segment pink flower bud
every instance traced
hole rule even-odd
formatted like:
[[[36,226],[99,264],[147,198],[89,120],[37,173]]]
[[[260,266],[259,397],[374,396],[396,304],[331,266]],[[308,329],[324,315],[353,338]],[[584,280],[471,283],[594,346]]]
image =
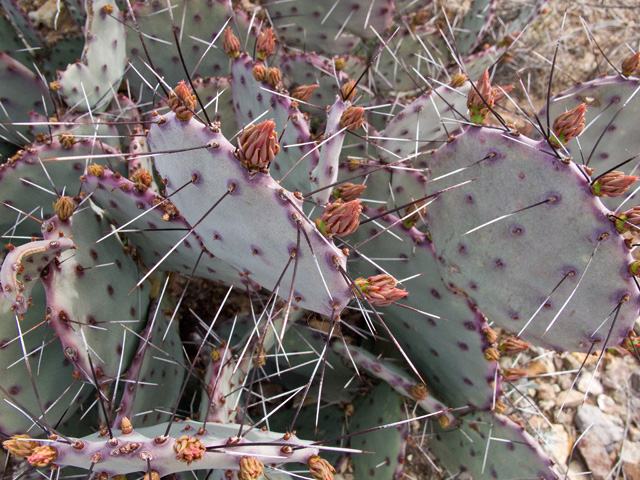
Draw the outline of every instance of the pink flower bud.
[[[194,116],[193,111],[196,107],[196,96],[192,94],[191,88],[187,87],[184,81],[180,81],[171,94],[168,103],[170,109],[175,112],[177,118],[181,121],[187,121]]]
[[[232,59],[237,59],[240,54],[240,44],[238,39],[232,32],[230,27],[227,27],[224,34],[223,39],[222,45],[224,50],[228,56]]]
[[[341,88],[341,98],[345,101],[353,101],[354,98],[358,90],[359,89],[355,88],[356,83],[353,79],[344,84]]]
[[[308,102],[315,90],[319,86],[317,83],[312,85],[302,85],[296,88],[293,92],[292,97],[303,102]]]
[[[333,480],[335,471],[335,468],[327,461],[316,455],[314,455],[308,459],[307,464],[310,470],[312,477],[316,480]]]
[[[397,282],[394,278],[387,274],[381,274],[374,276],[366,278],[368,279],[360,278],[356,279],[355,282],[363,296],[374,305],[379,306],[387,306],[400,299],[408,295],[407,291],[396,288]]]
[[[625,59],[622,64],[622,74],[626,76],[632,76],[637,72],[640,67],[640,52],[638,52],[626,58]]]
[[[495,92],[491,84],[488,68],[475,83],[475,88],[472,87],[468,95],[467,104],[471,117],[471,122],[482,125],[486,123],[486,120],[491,108],[494,106],[494,100]]]
[[[247,170],[252,174],[257,172],[268,173],[270,163],[273,162],[275,156],[279,153],[280,149],[273,119],[269,119],[256,125],[252,125],[245,127],[238,141],[240,160]]]
[[[364,108],[360,107],[349,106],[342,114],[340,120],[340,126],[350,131],[354,131],[361,127],[364,121],[363,116],[364,112]]]
[[[138,192],[144,192],[153,185],[153,178],[151,174],[148,170],[144,169],[140,169],[130,176],[130,180],[134,183],[134,189]]]
[[[39,446],[39,442],[32,440],[30,435],[24,434],[17,434],[4,441],[2,445],[11,455],[17,458],[23,458],[30,457],[33,453],[35,449]]]
[[[367,187],[364,185],[359,185],[350,183],[346,183],[333,190],[332,194],[335,198],[340,199],[345,202],[349,202],[358,198]]]
[[[254,457],[249,456],[245,456],[240,459],[239,464],[240,468],[238,474],[238,480],[257,480],[263,473],[263,463]]]
[[[47,445],[35,447],[31,455],[26,460],[33,466],[40,467],[44,467],[49,465],[57,459],[58,453],[54,447]]]
[[[556,138],[551,138],[551,143],[554,148],[560,148],[568,143],[574,138],[578,136],[584,130],[585,122],[586,105],[584,103],[567,112],[560,114],[555,120],[553,124],[552,130]]]
[[[592,192],[597,196],[601,196],[616,197],[621,195],[628,190],[633,183],[638,180],[638,176],[633,176],[625,175],[624,172],[618,171],[611,171],[600,178],[591,185]]]
[[[513,337],[506,340],[499,345],[499,350],[505,355],[516,355],[529,349],[530,345],[517,338]]]
[[[361,201],[357,199],[344,203],[339,199],[334,203],[327,204],[325,211],[321,217],[315,220],[316,225],[319,231],[324,235],[329,238],[336,236],[342,237],[354,232],[359,227],[359,216],[362,211]]]
[[[640,206],[637,206],[632,209],[622,214],[617,215],[618,218],[614,219],[617,230],[621,233],[630,231],[637,234],[640,233]]]
[[[256,44],[257,58],[262,61],[266,60],[269,56],[273,54],[275,47],[275,41],[274,32],[273,28],[269,28],[264,32],[260,33]]]
[[[189,465],[193,462],[202,460],[203,457],[206,450],[204,446],[199,439],[187,435],[183,435],[175,441],[173,448],[176,454],[176,459]]]
[[[502,102],[506,97],[506,95],[510,93],[515,87],[512,85],[503,86],[495,87],[492,89],[494,100],[494,104],[498,104]]]
[[[526,370],[515,368],[509,368],[502,371],[502,375],[504,379],[510,382],[514,382],[519,380],[527,376],[529,374]]]

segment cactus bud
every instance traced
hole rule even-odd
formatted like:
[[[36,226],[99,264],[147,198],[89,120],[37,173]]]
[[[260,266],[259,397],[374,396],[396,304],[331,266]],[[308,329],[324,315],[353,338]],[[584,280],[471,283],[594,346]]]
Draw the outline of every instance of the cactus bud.
[[[75,207],[73,202],[71,198],[67,196],[62,196],[53,204],[55,212],[61,222],[66,222],[72,215]]]
[[[131,422],[127,417],[123,417],[121,421],[121,428],[122,434],[129,434],[133,432],[133,427]]]
[[[145,191],[152,186],[153,182],[153,178],[151,174],[147,169],[141,169],[131,175],[130,180],[134,183],[134,187],[136,191],[141,193]]]
[[[498,399],[495,403],[495,405],[493,409],[494,412],[498,414],[504,414],[507,410],[507,406],[502,399]]]
[[[498,335],[496,331],[491,328],[485,325],[482,329],[482,333],[483,333],[488,343],[493,344],[497,341],[498,337]]]
[[[58,82],[60,81],[53,81],[49,83],[49,86],[50,90],[55,91],[57,91],[61,89],[62,88],[60,83]]]
[[[459,73],[454,75],[453,75],[449,83],[450,86],[454,88],[458,88],[463,86],[469,78],[463,73]]]
[[[620,171],[612,171],[607,173],[594,182],[591,186],[592,191],[594,195],[599,196],[618,197],[628,190],[633,183],[638,180],[638,176],[633,176],[625,175],[625,173]]]
[[[580,133],[584,130],[585,122],[586,104],[583,103],[573,109],[563,113],[558,116],[553,123],[552,130],[555,136],[551,137],[550,142],[554,148],[560,148],[568,143],[574,138],[580,135]]]
[[[425,385],[423,384],[415,384],[410,390],[410,394],[412,398],[416,401],[420,401],[424,399],[428,396],[428,391]]]
[[[447,429],[451,424],[451,420],[448,415],[439,415],[438,418],[438,422],[443,429]]]
[[[26,460],[33,466],[40,467],[44,467],[49,465],[57,459],[58,453],[56,449],[48,445],[43,446],[39,446],[34,448],[32,454]]]
[[[498,361],[500,357],[500,352],[495,348],[492,347],[485,349],[483,353],[486,360],[490,362],[496,362]]]
[[[525,351],[531,348],[529,344],[515,337],[513,337],[506,340],[500,344],[498,348],[503,354],[508,355],[516,355]]]
[[[39,444],[36,440],[31,440],[31,436],[26,434],[16,434],[3,442],[3,448],[7,450],[11,455],[17,458],[23,458],[30,457],[35,449]]]
[[[240,468],[238,474],[238,480],[257,480],[263,473],[263,463],[254,457],[246,456],[241,458],[239,462]]]
[[[374,305],[379,306],[387,306],[400,299],[408,295],[407,291],[396,288],[397,282],[394,278],[387,274],[374,275],[366,279],[362,278],[355,279],[355,283],[362,295]]]
[[[640,52],[638,52],[626,58],[625,58],[622,64],[622,74],[626,76],[631,76],[635,74],[638,70],[640,66]]]
[[[272,88],[276,88],[281,82],[282,80],[282,76],[280,70],[277,68],[273,67],[268,69],[267,74],[267,81]]]
[[[637,277],[640,276],[640,261],[635,261],[629,265],[629,273],[633,276]]]
[[[366,185],[359,185],[350,183],[346,183],[333,190],[332,194],[335,198],[340,199],[345,202],[349,202],[358,198],[366,188]]]
[[[328,203],[322,216],[315,221],[317,228],[322,234],[328,238],[335,236],[342,237],[354,232],[359,227],[359,216],[362,211],[361,200],[354,200],[344,203],[339,199],[334,203]]]
[[[262,61],[266,60],[269,56],[273,54],[275,47],[275,41],[274,32],[273,28],[269,28],[264,32],[260,33],[256,44],[257,58]]]
[[[96,177],[101,178],[104,176],[104,170],[102,166],[95,164],[88,166],[87,171],[90,174]]]
[[[405,214],[402,221],[403,225],[406,229],[410,229],[414,227],[420,219],[424,219],[425,215],[425,209],[426,201],[422,201],[417,203],[410,205],[406,207],[404,212]]]
[[[344,84],[341,88],[341,96],[344,102],[353,100],[358,90],[355,87],[356,83],[353,79]]]
[[[617,215],[617,218],[614,217],[615,225],[617,230],[621,233],[629,232],[630,231],[636,234],[640,232],[640,205],[633,208],[622,214]]]
[[[296,88],[291,96],[295,99],[304,102],[308,102],[315,90],[319,86],[317,83],[312,85],[302,85]]]
[[[509,368],[502,371],[502,375],[504,379],[510,382],[514,382],[523,378],[529,374],[526,370],[515,368]]]
[[[232,32],[230,27],[227,27],[224,34],[223,39],[222,45],[224,50],[229,57],[234,60],[238,58],[240,54],[240,44],[238,39]]]
[[[275,156],[279,153],[280,149],[273,119],[271,119],[258,124],[245,127],[242,132],[238,141],[240,157],[242,163],[252,175],[257,172],[268,173],[270,163],[273,162]]]
[[[346,65],[346,61],[344,58],[340,57],[334,59],[334,66],[336,71],[340,71],[343,70]]]
[[[177,118],[182,121],[187,121],[193,117],[193,111],[196,107],[196,97],[192,92],[190,88],[186,85],[184,81],[180,81],[171,94],[168,103],[169,108],[175,113]]]
[[[362,126],[364,120],[363,117],[364,112],[364,108],[360,107],[349,106],[342,114],[340,120],[340,126],[352,132],[356,130]]]
[[[309,468],[312,476],[315,480],[333,480],[334,476],[333,475],[336,471],[334,467],[328,462],[320,457],[316,455],[309,458],[307,462]]]
[[[488,68],[475,83],[475,88],[472,87],[468,95],[467,104],[471,117],[470,121],[477,124],[484,125],[488,116],[490,110],[494,104],[495,91],[491,85]]]
[[[252,72],[255,80],[261,82],[266,82],[267,80],[267,76],[268,72],[267,68],[263,65],[255,65],[253,68],[253,72]]]
[[[58,135],[58,138],[59,142],[63,149],[68,150],[72,148],[75,143],[75,138],[72,132],[68,131],[67,132],[63,132]]]
[[[206,450],[199,439],[187,435],[183,435],[175,441],[173,448],[176,453],[176,460],[187,463],[189,466],[192,462],[202,460],[203,457]]]
[[[507,94],[511,92],[515,87],[512,85],[505,85],[507,86],[494,87],[492,91],[493,93],[493,98],[494,104],[499,104],[505,99]]]

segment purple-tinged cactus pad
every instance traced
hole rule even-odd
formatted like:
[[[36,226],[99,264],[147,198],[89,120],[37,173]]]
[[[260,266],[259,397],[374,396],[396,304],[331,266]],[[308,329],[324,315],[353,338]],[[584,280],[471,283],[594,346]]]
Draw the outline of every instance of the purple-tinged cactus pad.
[[[0,432],[4,438],[20,433],[27,433],[35,437],[43,433],[39,427],[34,425],[32,419],[49,429],[58,423],[63,416],[72,415],[85,399],[88,392],[83,383],[75,381],[72,376],[73,368],[61,351],[59,342],[55,339],[53,330],[45,327],[43,320],[45,301],[44,291],[41,285],[36,285],[32,292],[34,305],[19,319],[10,299],[4,296],[0,296],[0,373],[2,380],[2,390],[0,390]],[[29,371],[24,360],[24,351],[27,352],[30,367],[42,406],[46,411],[45,417],[42,416],[41,407],[33,390]],[[10,403],[23,410],[27,416],[23,415]]]
[[[556,480],[560,478],[553,468],[551,460],[543,451],[538,442],[521,427],[505,416],[486,411],[478,411],[459,417],[459,428],[444,430],[435,422],[433,432],[429,437],[429,449],[433,451],[450,474],[461,480],[484,479],[504,479],[527,478],[549,480]]]
[[[65,355],[74,366],[89,382],[94,383],[95,379],[91,367],[92,363],[99,384],[110,383],[117,375],[121,356],[128,360],[135,350],[136,343],[131,341],[123,343],[123,333],[126,327],[135,332],[142,330],[141,318],[146,318],[149,302],[149,294],[145,283],[133,291],[141,275],[132,258],[125,253],[123,244],[114,235],[96,244],[111,228],[105,218],[87,201],[76,208],[69,221],[61,222],[56,216],[44,224],[43,230],[44,240],[57,241],[72,237],[77,249],[63,253],[42,275],[47,297],[47,320],[62,342]]]
[[[355,478],[362,479],[388,480],[389,479],[398,480],[402,478],[405,451],[409,428],[407,424],[399,426],[385,428],[362,435],[358,435],[351,438],[350,446],[368,453],[356,453],[351,455],[351,463],[353,467]],[[354,413],[349,424],[349,432],[353,433],[401,421],[405,419],[401,396],[385,383],[381,383],[372,390],[368,395],[360,397],[353,403]]]
[[[92,110],[97,107],[101,109],[106,107],[116,91],[124,73],[126,64],[125,33],[125,27],[120,17],[120,12],[114,0],[87,0],[86,5],[88,14],[85,26],[85,45],[81,61],[72,64],[59,76],[58,81],[61,87],[60,91],[67,104],[80,111]],[[110,8],[113,13],[107,13]],[[97,106],[102,103],[102,107]]]
[[[45,109],[43,101],[47,103],[46,107],[52,112],[48,89],[37,75],[5,53],[0,52],[0,122],[4,124],[14,122],[29,122],[29,111],[33,110],[44,113]],[[4,140],[12,143],[23,144],[27,143],[26,137],[22,136],[29,130],[28,125],[7,125],[8,131],[3,128],[0,132],[0,141]],[[15,90],[19,85],[19,91]]]
[[[306,0],[294,2],[278,2],[265,5],[270,19],[274,26],[277,35],[284,43],[301,48],[311,48],[321,53],[336,55],[350,52],[365,39],[375,38],[375,32],[382,34],[392,25],[395,8],[392,0],[352,0],[336,2],[318,2]],[[299,18],[310,20],[306,22],[295,20]]]
[[[112,476],[139,472],[144,473],[150,468],[162,476],[177,472],[201,470],[229,470],[237,472],[240,459],[244,456],[251,456],[261,461],[266,465],[273,464],[299,463],[306,464],[309,457],[319,454],[319,449],[310,442],[298,439],[295,435],[263,431],[244,426],[242,438],[237,437],[241,425],[208,423],[202,432],[203,425],[192,421],[180,421],[172,424],[169,436],[164,436],[167,423],[136,429],[126,435],[115,428],[113,441],[107,436],[98,433],[81,438],[79,443],[70,444],[62,440],[45,443],[57,449],[56,465],[63,467],[71,466],[93,471],[97,474]],[[202,456],[194,454],[194,459],[187,463],[187,458],[178,454],[174,446],[180,439],[193,444]],[[285,453],[281,450],[283,446],[290,446],[290,453]],[[96,455],[100,455],[100,462],[94,462]],[[200,448],[212,448],[204,453]]]
[[[43,271],[47,266],[64,252],[75,247],[72,240],[68,238],[33,241],[17,247],[13,247],[3,260],[0,272],[0,294],[5,301],[9,303],[18,315],[24,314],[29,307],[31,291]]]
[[[88,172],[84,177],[84,184],[88,192],[93,192],[91,198],[104,209],[106,216],[125,231],[130,242],[135,246],[142,262],[148,269],[158,265],[159,271],[173,271],[204,278],[227,284],[242,280],[243,273],[205,251],[198,261],[203,248],[202,243],[193,232],[184,240],[181,240],[191,228],[172,203],[148,189],[144,190],[129,180],[105,168],[100,178]]]
[[[288,298],[291,291],[293,304],[327,315],[339,314],[351,298],[350,288],[335,265],[345,266],[346,259],[343,253],[320,234],[302,212],[302,202],[266,174],[260,173],[251,176],[234,155],[236,149],[218,131],[206,127],[193,119],[182,123],[171,113],[151,125],[148,141],[155,155],[156,168],[167,181],[167,194],[183,189],[170,197],[211,253],[244,272],[244,276],[269,289],[275,288],[279,278],[283,275],[278,292],[281,297]],[[296,279],[291,278],[295,267]]]
[[[638,175],[638,166],[640,162],[635,156],[640,154],[640,138],[637,134],[637,120],[640,115],[640,81],[636,78],[624,78],[617,76],[607,76],[579,84],[551,98],[549,116],[550,124],[561,114],[584,103],[588,106],[585,116],[585,128],[581,135],[568,143],[566,147],[575,162],[595,169],[592,176],[595,178],[611,169],[622,171],[630,175]],[[619,197],[605,197],[600,200],[609,208],[614,210],[624,201],[623,211],[636,206],[640,201],[640,195],[636,194],[637,184]],[[541,120],[546,121],[547,111],[545,106],[538,115]],[[624,165],[618,166],[627,159],[633,159]]]
[[[436,151],[430,162],[431,176],[426,193],[433,193],[452,186],[458,186],[440,195],[427,208],[427,220],[439,261],[438,268],[446,283],[470,298],[496,324],[522,337],[525,341],[549,348],[574,351],[586,351],[619,344],[627,335],[638,315],[638,288],[629,272],[629,266],[635,259],[607,216],[609,212],[591,192],[587,176],[577,165],[555,157],[545,142],[539,143],[495,129],[474,127]]]
[[[428,389],[452,408],[471,406],[479,408],[492,408],[496,400],[501,394],[501,383],[497,373],[497,363],[485,361],[483,351],[490,346],[482,332],[487,325],[484,315],[453,285],[443,282],[438,271],[438,263],[433,248],[426,235],[414,228],[407,231],[398,217],[389,214],[370,223],[360,225],[353,242],[363,258],[349,263],[351,274],[365,277],[385,271],[394,276],[410,293],[398,303],[410,308],[393,305],[379,309],[383,319],[427,384]],[[372,217],[381,212],[370,209],[366,214]],[[368,238],[374,238],[359,247],[355,238],[365,242]]]

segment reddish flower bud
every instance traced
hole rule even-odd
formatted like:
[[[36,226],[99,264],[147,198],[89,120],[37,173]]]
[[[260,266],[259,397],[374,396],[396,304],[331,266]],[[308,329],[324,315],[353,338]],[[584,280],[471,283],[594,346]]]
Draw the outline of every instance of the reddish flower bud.
[[[594,195],[599,196],[618,197],[628,190],[633,183],[638,180],[638,176],[633,176],[625,175],[625,173],[620,171],[611,171],[601,177],[590,186]]]
[[[354,232],[359,227],[359,216],[362,211],[361,200],[354,200],[344,203],[339,199],[334,203],[328,203],[322,216],[315,221],[318,230],[324,235],[329,238],[336,236],[342,237]]]
[[[487,326],[486,326],[482,328],[482,332],[484,335],[488,343],[493,344],[497,341],[498,337],[498,333],[494,330],[491,328]]]
[[[490,80],[488,68],[475,83],[475,88],[472,87],[468,95],[467,104],[471,117],[471,122],[477,124],[484,125],[491,108],[494,106],[494,99],[495,93]]]
[[[316,480],[333,480],[334,476],[333,475],[336,470],[330,463],[318,456],[314,455],[308,459],[307,464],[310,470],[312,477]]]
[[[367,187],[364,185],[359,185],[350,183],[346,183],[337,188],[331,193],[335,198],[340,199],[345,202],[349,202],[358,198]]]
[[[227,27],[224,34],[223,39],[222,45],[224,50],[228,56],[232,59],[237,59],[240,54],[240,44],[238,39],[232,32],[230,27]]]
[[[626,76],[631,76],[637,73],[637,72],[640,67],[640,52],[638,52],[626,58],[625,58],[622,64],[622,74]]]
[[[280,70],[277,68],[273,67],[268,69],[267,74],[267,81],[272,88],[276,88],[281,82],[282,78]]]
[[[551,143],[554,148],[560,148],[568,143],[574,138],[580,135],[580,133],[584,130],[585,122],[586,104],[583,103],[571,110],[561,114],[555,119],[552,128],[555,138],[552,136],[550,140]]]
[[[636,234],[640,233],[640,206],[637,206],[632,209],[622,214],[617,215],[618,218],[614,218],[616,227],[619,232],[622,233],[630,231]]]
[[[153,185],[153,178],[151,174],[147,169],[141,169],[131,175],[130,179],[134,184],[134,189],[138,192],[144,192]]]
[[[502,375],[506,380],[510,382],[514,382],[519,380],[527,376],[528,372],[524,370],[516,368],[509,368],[502,371]]]
[[[245,127],[238,141],[240,160],[247,170],[252,174],[257,172],[268,173],[270,163],[273,162],[275,156],[279,153],[280,149],[273,119],[271,119],[258,124]]]
[[[44,467],[49,465],[56,460],[58,455],[58,451],[54,447],[47,445],[43,446],[39,446],[34,448],[32,454],[26,460],[33,466],[40,467]]]
[[[245,456],[240,459],[239,464],[240,468],[238,474],[238,480],[257,480],[263,473],[263,463],[254,457],[249,456]]]
[[[319,86],[317,83],[312,85],[302,85],[296,88],[293,92],[292,97],[303,102],[308,102],[315,90]]]
[[[400,299],[408,295],[407,291],[396,288],[397,282],[394,278],[387,274],[375,275],[366,279],[362,278],[355,279],[355,283],[364,297],[370,301],[373,305],[380,306],[387,306]]]
[[[341,127],[345,128],[350,131],[354,131],[362,126],[364,120],[363,116],[364,112],[364,108],[360,107],[349,106],[342,114],[340,119],[340,123]]]
[[[186,85],[184,81],[180,81],[171,94],[168,103],[170,109],[175,112],[177,118],[181,121],[187,121],[193,117],[193,111],[196,107],[196,97],[192,92],[190,88]]]
[[[498,104],[502,102],[506,97],[506,95],[510,93],[515,87],[512,85],[502,86],[494,87],[492,91],[493,92],[494,104]]]
[[[193,462],[202,460],[203,457],[206,450],[204,446],[199,439],[187,435],[183,435],[175,441],[173,448],[176,454],[176,459],[189,465]]]
[[[266,82],[267,80],[268,71],[266,67],[263,65],[258,64],[253,67],[253,75],[255,80],[261,82]]]
[[[273,54],[275,47],[275,41],[274,32],[273,28],[269,28],[264,32],[260,33],[256,44],[257,58],[262,61],[266,60],[269,56]]]
[[[355,88],[356,83],[353,79],[344,84],[341,88],[341,96],[344,101],[353,101],[354,98],[358,90],[359,89]]]
[[[517,338],[513,337],[506,340],[500,344],[498,348],[503,354],[508,355],[516,355],[529,349],[530,345]]]
[[[30,435],[24,434],[18,434],[13,436],[3,442],[3,448],[7,450],[11,455],[17,458],[23,458],[30,457],[33,453],[35,449],[39,446],[39,442],[32,440]]]

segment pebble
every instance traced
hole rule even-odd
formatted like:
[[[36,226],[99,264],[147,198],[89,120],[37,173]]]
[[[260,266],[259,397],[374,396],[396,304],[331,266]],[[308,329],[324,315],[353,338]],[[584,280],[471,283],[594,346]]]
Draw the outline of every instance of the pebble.
[[[593,373],[585,371],[581,374],[576,383],[576,387],[580,392],[585,393],[589,392],[589,394],[596,397],[604,392],[603,386],[597,378],[593,378]]]

